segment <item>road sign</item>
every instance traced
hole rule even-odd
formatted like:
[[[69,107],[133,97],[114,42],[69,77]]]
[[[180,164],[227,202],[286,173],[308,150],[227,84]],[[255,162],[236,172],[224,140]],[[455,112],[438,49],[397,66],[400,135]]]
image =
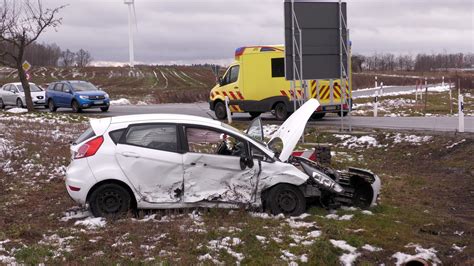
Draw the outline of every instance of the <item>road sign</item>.
[[[23,70],[26,72],[30,70],[31,66],[31,64],[27,61],[25,60],[22,65]]]
[[[31,76],[27,71],[26,73],[26,77],[28,81],[30,80]]]

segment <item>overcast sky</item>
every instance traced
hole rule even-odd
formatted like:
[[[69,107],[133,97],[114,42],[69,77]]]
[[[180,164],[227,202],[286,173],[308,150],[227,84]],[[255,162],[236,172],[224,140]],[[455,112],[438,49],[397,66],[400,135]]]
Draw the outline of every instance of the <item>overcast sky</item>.
[[[232,59],[235,48],[247,45],[284,44],[283,0],[135,0],[138,30],[135,34],[135,56],[137,61],[147,63],[201,63],[206,62],[229,63]],[[348,21],[354,53],[370,54],[376,52],[408,53],[415,54],[419,52],[474,52],[474,0],[348,0]],[[77,50],[83,48],[90,51],[96,61],[128,62],[128,9],[122,0],[43,0],[45,5],[51,7],[67,4],[60,14],[63,18],[63,24],[55,31],[50,29],[41,37],[40,41],[57,44],[63,49]]]

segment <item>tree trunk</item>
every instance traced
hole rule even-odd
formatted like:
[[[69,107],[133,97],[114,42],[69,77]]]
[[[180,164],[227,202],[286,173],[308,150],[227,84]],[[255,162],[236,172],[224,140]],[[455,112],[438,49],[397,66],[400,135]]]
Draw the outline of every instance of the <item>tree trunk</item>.
[[[29,112],[33,112],[35,111],[32,100],[30,88],[29,83],[27,79],[26,74],[21,65],[20,63],[18,67],[17,65],[18,74],[19,74],[20,81],[22,84],[25,96],[26,105]]]

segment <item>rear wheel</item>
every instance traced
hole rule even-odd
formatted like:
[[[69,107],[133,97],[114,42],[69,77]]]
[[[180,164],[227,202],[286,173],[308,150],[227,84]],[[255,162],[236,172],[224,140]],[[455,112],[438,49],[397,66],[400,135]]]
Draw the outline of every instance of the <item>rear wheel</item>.
[[[249,112],[250,115],[252,119],[253,119],[261,115],[261,112]]]
[[[82,112],[82,109],[80,107],[78,102],[74,100],[71,105],[73,112],[78,113]]]
[[[92,214],[96,217],[116,217],[124,215],[130,209],[131,205],[131,196],[127,190],[123,187],[116,184],[111,183],[107,184],[104,184],[95,189],[92,193],[90,197],[89,203]]]
[[[226,108],[224,103],[219,101],[219,102],[216,103],[214,108],[216,117],[217,119],[222,120],[227,118],[227,113]]]
[[[280,103],[277,104],[274,109],[274,114],[277,120],[284,120],[286,119],[288,115],[288,111],[286,106],[285,104],[280,102]]]
[[[109,107],[102,107],[99,109],[103,112],[107,112],[109,109]]]
[[[319,120],[325,117],[326,113],[313,113],[313,115],[311,117],[312,119]]]
[[[275,215],[282,213],[286,215],[294,216],[298,216],[305,212],[306,208],[306,200],[303,195],[301,191],[296,187],[291,185],[285,184],[279,184],[274,187],[270,190],[266,199],[267,206],[271,213]]]
[[[344,111],[342,112],[343,114],[342,115],[343,117],[347,116],[348,112],[349,111]],[[337,112],[338,116],[342,117],[341,116],[341,112],[339,112],[341,111]]]
[[[4,105],[3,99],[0,98],[0,109],[4,109],[5,107],[5,103]]]
[[[19,108],[23,108],[23,103],[21,99],[19,97],[16,102],[16,106]]]
[[[48,102],[48,107],[51,112],[56,112],[57,108],[55,105],[53,100],[51,98]]]

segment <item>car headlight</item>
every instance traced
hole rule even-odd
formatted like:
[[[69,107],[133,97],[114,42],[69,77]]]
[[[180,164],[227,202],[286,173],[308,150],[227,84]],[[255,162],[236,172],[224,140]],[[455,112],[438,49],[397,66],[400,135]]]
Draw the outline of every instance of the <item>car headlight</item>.
[[[316,182],[324,188],[331,190],[337,193],[342,193],[344,190],[341,186],[332,179],[326,175],[318,171],[313,171],[312,176]]]
[[[105,98],[109,98],[109,95],[107,93],[103,96],[105,96]]]
[[[80,95],[79,98],[84,99],[89,99],[89,97],[84,95]]]

